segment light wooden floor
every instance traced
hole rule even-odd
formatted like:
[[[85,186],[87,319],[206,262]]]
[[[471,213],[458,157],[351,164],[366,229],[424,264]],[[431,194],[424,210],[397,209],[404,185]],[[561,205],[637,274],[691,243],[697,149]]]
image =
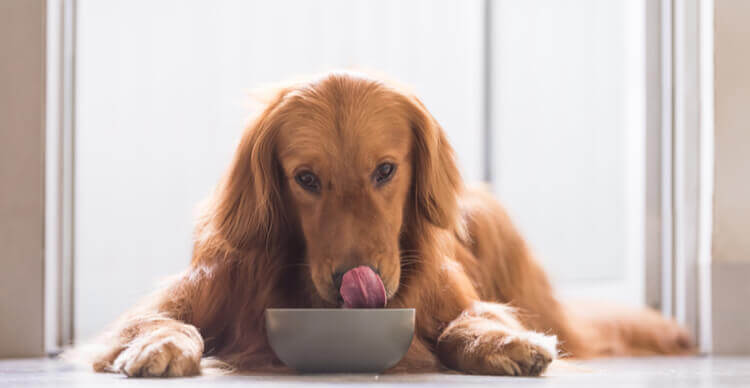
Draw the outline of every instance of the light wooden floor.
[[[197,386],[208,387],[273,387],[306,386],[312,383],[316,387],[333,386],[337,387],[375,385],[379,387],[412,385],[417,386],[475,386],[482,385],[516,387],[694,387],[750,387],[750,357],[691,357],[687,358],[662,358],[616,359],[554,364],[546,376],[539,378],[521,378],[440,374],[412,375],[309,375],[283,376],[207,376],[179,379],[130,379],[119,375],[97,374],[50,359],[0,360],[0,387],[55,387],[134,386],[143,387],[164,386],[187,387]]]

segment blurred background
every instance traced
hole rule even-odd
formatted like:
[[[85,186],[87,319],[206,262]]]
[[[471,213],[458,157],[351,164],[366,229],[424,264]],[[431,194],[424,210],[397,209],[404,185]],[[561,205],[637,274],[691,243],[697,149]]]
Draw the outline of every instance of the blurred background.
[[[41,289],[29,294],[42,301],[44,350],[52,351],[64,343],[89,338],[148,293],[164,277],[184,269],[190,261],[196,203],[207,196],[227,166],[250,112],[248,100],[253,90],[300,75],[350,68],[374,69],[412,87],[446,131],[456,151],[465,181],[488,183],[514,219],[563,297],[607,300],[634,305],[649,305],[689,326],[705,351],[711,350],[712,285],[710,268],[717,248],[711,242],[727,233],[728,257],[750,257],[748,246],[736,242],[746,233],[742,221],[729,221],[719,237],[714,208],[739,219],[748,214],[741,166],[749,166],[736,144],[750,144],[746,122],[732,110],[714,120],[714,103],[750,101],[747,90],[728,85],[748,84],[748,72],[737,65],[722,73],[724,64],[748,63],[746,45],[750,31],[737,28],[750,14],[747,4],[740,1],[601,0],[366,0],[188,1],[166,0],[56,0],[24,2],[1,0],[7,29],[18,28],[7,45],[18,48],[29,38],[45,49],[38,62],[44,99],[39,137],[22,144],[42,144],[41,173],[29,183],[43,192],[41,223],[29,226],[32,237],[42,227]],[[18,102],[21,78],[6,75],[8,101]],[[37,268],[10,254],[3,258],[5,268]],[[21,131],[7,133],[5,147],[16,148],[26,139]],[[14,296],[32,284],[20,277],[4,289]],[[740,328],[736,313],[724,313],[718,320]],[[2,172],[17,179],[13,167],[18,159],[7,159]],[[30,69],[28,62],[8,62],[7,75],[15,69]],[[21,21],[42,12],[41,28]],[[4,316],[1,331],[20,326]],[[725,144],[731,161],[724,164],[719,148]],[[6,216],[18,208],[8,199]],[[736,289],[723,280],[717,283],[736,293]],[[728,119],[726,130],[713,124]],[[721,189],[729,195],[720,205]]]

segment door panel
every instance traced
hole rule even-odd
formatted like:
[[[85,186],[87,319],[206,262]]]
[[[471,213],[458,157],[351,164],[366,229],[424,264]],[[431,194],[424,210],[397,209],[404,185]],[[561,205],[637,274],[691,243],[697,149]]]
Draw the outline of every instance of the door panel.
[[[617,299],[641,304],[643,297],[645,163],[644,70],[643,3],[635,1],[570,1],[538,0],[520,1],[493,1],[493,77],[492,100],[493,184],[496,192],[503,201],[555,281],[562,289],[578,296]]]

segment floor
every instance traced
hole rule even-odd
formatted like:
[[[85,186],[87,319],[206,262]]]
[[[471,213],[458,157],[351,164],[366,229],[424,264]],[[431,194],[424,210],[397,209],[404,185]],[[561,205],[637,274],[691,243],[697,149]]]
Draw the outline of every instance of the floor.
[[[132,386],[143,387],[164,386],[187,387],[195,386],[226,387],[238,386],[247,387],[279,387],[316,385],[320,387],[329,386],[335,387],[376,385],[380,387],[409,385],[418,386],[475,386],[479,385],[545,387],[750,387],[750,357],[690,357],[679,358],[612,359],[581,362],[558,362],[552,365],[546,376],[539,378],[521,378],[440,374],[412,375],[307,375],[285,376],[206,376],[178,379],[131,379],[111,374],[97,374],[51,359],[0,360],[0,387],[57,387]]]

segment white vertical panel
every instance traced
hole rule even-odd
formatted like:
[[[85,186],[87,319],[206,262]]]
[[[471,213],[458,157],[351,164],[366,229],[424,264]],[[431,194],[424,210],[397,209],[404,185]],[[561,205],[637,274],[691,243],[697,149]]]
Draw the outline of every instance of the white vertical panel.
[[[554,279],[561,284],[616,286],[608,296],[636,303],[643,302],[643,243],[645,183],[644,100],[644,70],[643,3],[636,1],[607,1],[585,0],[560,2],[552,0],[516,1],[493,2],[493,97],[494,187]]]
[[[45,137],[45,178],[44,247],[44,269],[45,273],[44,288],[45,327],[44,338],[45,353],[50,353],[59,349],[60,293],[60,266],[61,246],[60,231],[62,207],[61,200],[61,176],[59,167],[62,158],[60,153],[61,137],[62,78],[61,76],[63,44],[61,39],[63,6],[62,1],[48,1],[46,15],[46,58]]]
[[[673,279],[672,290],[673,316],[677,322],[687,327],[695,339],[698,333],[699,265],[702,233],[701,202],[702,147],[701,118],[701,96],[700,92],[701,70],[699,65],[701,58],[699,12],[699,0],[674,2],[673,15],[673,69],[674,73],[673,114],[673,184],[674,234]]]
[[[446,129],[456,148],[465,177],[472,181],[481,178],[481,3],[477,1],[287,1],[150,1],[80,0],[78,19],[75,214],[75,321],[77,338],[89,336],[130,306],[162,277],[185,267],[189,261],[193,206],[207,194],[227,165],[247,113],[243,103],[247,90],[292,76],[351,66],[380,70],[412,86]]]
[[[696,286],[698,290],[698,309],[697,314],[698,333],[696,337],[701,352],[709,354],[713,351],[712,335],[713,331],[712,327],[711,282],[712,247],[714,188],[714,146],[715,131],[714,124],[714,90],[714,62],[715,58],[714,51],[714,0],[704,0],[699,2],[699,64],[700,117],[699,152],[700,157],[699,166],[699,185],[700,183],[698,226],[698,277]]]

